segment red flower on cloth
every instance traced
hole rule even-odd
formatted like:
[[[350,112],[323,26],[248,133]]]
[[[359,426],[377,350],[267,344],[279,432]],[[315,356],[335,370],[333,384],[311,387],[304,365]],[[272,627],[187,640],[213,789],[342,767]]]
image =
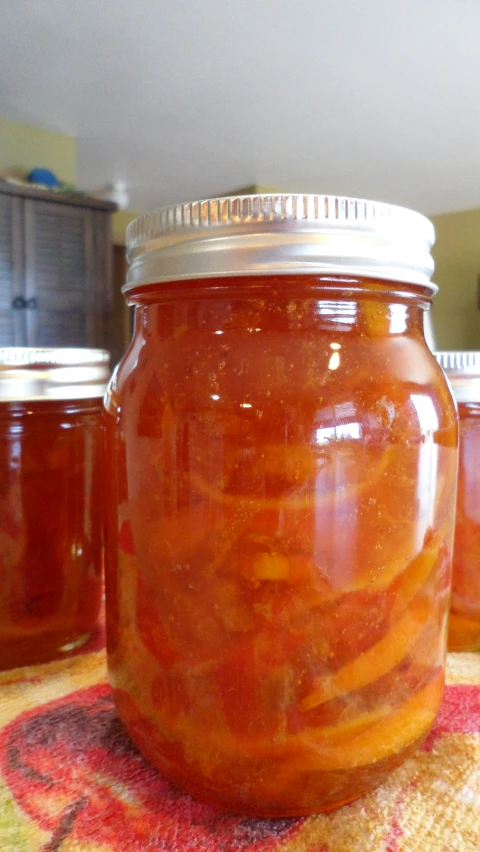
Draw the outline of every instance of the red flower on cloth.
[[[172,852],[272,852],[280,840],[292,836],[299,828],[304,820],[275,820],[249,819],[231,815],[200,803],[174,789],[137,751],[116,715],[108,686],[100,685],[75,692],[63,698],[22,714],[6,727],[0,735],[0,756],[2,772],[16,799],[27,814],[42,828],[51,833],[51,839],[41,852],[57,852],[66,838],[82,843],[94,842],[115,852],[143,852],[157,850]]]
[[[65,848],[110,850],[114,852],[278,852],[285,847],[312,852],[367,852],[366,838],[373,838],[370,852],[406,852],[413,849],[438,850],[480,847],[480,784],[478,777],[480,718],[480,685],[448,685],[438,719],[423,748],[388,779],[382,787],[349,806],[317,818],[273,821],[241,818],[210,808],[173,789],[138,753],[115,714],[109,688],[104,684],[79,691],[21,714],[0,732],[0,767],[5,780],[23,811],[51,837],[40,852],[61,852]]]

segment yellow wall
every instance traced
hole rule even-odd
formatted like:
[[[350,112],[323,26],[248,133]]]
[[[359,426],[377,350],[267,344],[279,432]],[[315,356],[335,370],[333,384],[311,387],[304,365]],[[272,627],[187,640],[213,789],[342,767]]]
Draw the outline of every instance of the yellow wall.
[[[76,185],[77,181],[77,162],[76,139],[66,134],[43,130],[37,127],[10,120],[0,116],[0,170],[12,168],[16,168],[23,173],[28,173],[33,167],[44,167],[49,169],[62,181]],[[123,244],[125,240],[125,230],[128,223],[139,214],[134,211],[120,211],[112,216],[112,234],[114,243]]]
[[[112,218],[112,237],[114,244],[121,245],[125,244],[125,233],[127,225],[135,218],[141,214],[131,210],[123,210],[125,211],[120,211],[114,214]]]
[[[66,134],[48,131],[29,125],[13,121],[0,116],[0,169],[17,167],[28,173],[33,167],[44,167],[50,169],[61,180],[65,182],[75,184],[77,179],[76,144],[75,138]]]
[[[440,288],[433,301],[433,311],[432,316],[437,346],[440,349],[480,349],[480,311],[477,304],[477,277],[480,273],[480,209],[431,217],[436,233],[436,241],[433,251],[435,263],[434,281]]]

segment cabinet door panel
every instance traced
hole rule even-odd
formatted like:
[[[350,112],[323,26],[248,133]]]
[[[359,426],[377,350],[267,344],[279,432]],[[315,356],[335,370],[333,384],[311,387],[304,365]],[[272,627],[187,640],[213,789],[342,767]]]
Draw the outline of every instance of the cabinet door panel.
[[[22,345],[26,342],[25,311],[13,309],[14,299],[23,297],[23,203],[21,199],[7,195],[0,195],[0,346]]]
[[[35,346],[46,347],[54,346],[81,347],[86,345],[85,332],[85,313],[80,310],[59,311],[38,309],[36,314],[35,335]]]
[[[95,265],[95,271],[94,292],[91,296],[96,300],[97,308],[95,316],[95,332],[98,340],[102,340],[104,345],[109,344],[112,316],[112,250],[110,217],[99,211],[94,212],[93,236]]]
[[[92,231],[93,214],[90,210],[46,202],[28,200],[26,204],[26,298],[31,307],[26,309],[28,345],[36,346],[70,346],[95,345],[95,319],[93,238]]]

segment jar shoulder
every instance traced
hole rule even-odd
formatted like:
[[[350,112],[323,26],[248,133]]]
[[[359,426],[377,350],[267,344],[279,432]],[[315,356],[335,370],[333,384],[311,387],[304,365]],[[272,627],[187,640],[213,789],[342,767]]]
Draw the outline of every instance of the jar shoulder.
[[[421,437],[431,433],[448,432],[450,445],[456,443],[457,415],[454,402],[442,371],[428,348],[418,337],[404,335],[369,339],[329,334],[308,335],[284,333],[247,335],[239,332],[227,335],[185,334],[179,338],[172,335],[162,339],[137,337],[112,377],[106,407],[112,414],[127,407],[137,412],[145,406],[151,413],[152,404],[160,418],[165,405],[181,419],[196,417],[214,422],[232,414],[249,422],[255,417],[265,423],[274,417],[280,424],[296,420],[304,424],[305,430],[357,422],[361,424],[363,435],[379,439],[379,431],[384,435]]]

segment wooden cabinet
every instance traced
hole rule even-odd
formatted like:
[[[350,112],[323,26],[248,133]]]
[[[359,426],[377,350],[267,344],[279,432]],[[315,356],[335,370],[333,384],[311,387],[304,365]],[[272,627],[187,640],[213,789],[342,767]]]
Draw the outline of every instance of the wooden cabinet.
[[[112,285],[111,281],[112,249],[110,230],[110,216],[116,205],[85,197],[68,197],[0,182],[0,345],[55,346],[86,346],[110,348],[112,303]]]
[[[24,260],[22,226],[22,202],[17,197],[6,195],[0,195],[0,345],[14,345],[24,340],[26,332],[24,313],[19,310],[23,297],[24,287]]]

